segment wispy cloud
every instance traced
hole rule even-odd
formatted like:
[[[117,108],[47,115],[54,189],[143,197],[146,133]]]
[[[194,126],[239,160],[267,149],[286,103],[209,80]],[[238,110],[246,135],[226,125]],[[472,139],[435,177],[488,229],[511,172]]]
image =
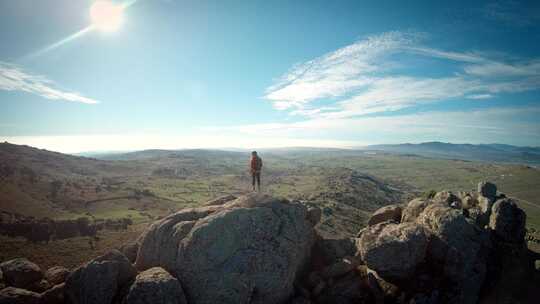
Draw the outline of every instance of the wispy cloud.
[[[377,64],[376,60],[381,56],[397,50],[402,47],[411,43],[413,37],[396,32],[389,32],[379,36],[369,37],[364,40],[342,48],[316,59],[294,66],[273,85],[266,90],[266,98],[272,101],[275,108],[281,110],[293,108],[302,108],[304,104],[316,99],[342,96],[350,91],[364,87],[371,83],[372,79],[366,76],[370,73],[383,70],[388,67],[381,63]]]
[[[527,61],[509,63],[497,61],[480,52],[460,52],[441,50],[421,45],[422,34],[412,33],[390,32],[369,37],[315,59],[294,66],[271,86],[266,90],[265,98],[271,102],[276,110],[286,110],[295,115],[302,115],[313,118],[342,118],[360,115],[398,110],[421,104],[437,102],[459,98],[476,99],[484,99],[492,97],[499,93],[514,93],[540,88],[540,60],[536,59]],[[435,77],[420,77],[418,73],[410,72],[420,67],[408,63],[410,58],[438,60],[451,66],[446,75]]]
[[[43,76],[35,75],[25,71],[19,67],[10,63],[0,62],[0,90],[13,91],[21,91],[37,95],[47,99],[56,100],[60,100],[90,104],[95,104],[99,102],[94,99],[83,96],[76,92],[60,89],[54,82]]]
[[[464,68],[465,72],[471,75],[487,77],[515,77],[540,76],[540,60],[535,60],[529,62],[523,63],[513,64],[515,65],[491,61],[486,61],[482,63],[471,65]]]
[[[489,94],[473,94],[465,97],[469,99],[474,99],[478,100],[483,99],[489,99],[493,97],[493,95]]]

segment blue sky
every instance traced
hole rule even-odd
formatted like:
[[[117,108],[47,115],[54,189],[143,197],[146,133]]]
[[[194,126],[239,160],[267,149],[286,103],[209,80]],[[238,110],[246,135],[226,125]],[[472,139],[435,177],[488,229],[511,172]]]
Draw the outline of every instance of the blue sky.
[[[101,150],[127,150],[151,148],[322,146],[348,147],[371,144],[432,141],[491,143],[540,146],[540,2],[492,1],[488,2],[384,1],[214,1],[137,0],[125,8],[123,24],[117,31],[107,32],[91,29],[90,8],[95,1],[85,0],[0,0],[0,139],[65,152]]]

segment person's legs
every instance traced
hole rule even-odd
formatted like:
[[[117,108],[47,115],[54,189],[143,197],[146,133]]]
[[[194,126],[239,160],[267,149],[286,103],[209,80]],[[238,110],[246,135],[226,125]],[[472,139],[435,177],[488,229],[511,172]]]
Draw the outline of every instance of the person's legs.
[[[259,171],[257,174],[257,180],[258,190],[260,191],[261,186],[260,183],[261,185],[260,177],[261,173]]]
[[[256,175],[256,173],[252,173],[252,187],[253,191],[255,191]]]

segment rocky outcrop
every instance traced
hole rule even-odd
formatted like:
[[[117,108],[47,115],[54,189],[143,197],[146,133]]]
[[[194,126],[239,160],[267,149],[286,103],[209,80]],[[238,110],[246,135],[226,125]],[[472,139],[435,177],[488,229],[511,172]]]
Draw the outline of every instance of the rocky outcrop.
[[[461,195],[462,208],[464,209],[468,209],[477,208],[478,206],[478,200],[468,193],[465,193],[462,197]]]
[[[532,278],[534,259],[524,244],[526,215],[514,201],[497,192],[495,184],[481,182],[478,187],[479,193],[461,193],[457,195],[448,191],[439,192],[429,198],[418,198],[410,201],[403,210],[400,225],[394,220],[382,222],[362,230],[357,241],[358,251],[368,268],[368,272],[372,271],[380,287],[392,282],[401,292],[400,299],[417,303],[477,303],[483,293],[489,299],[494,300],[501,292],[492,292],[493,287],[508,294],[509,290],[518,298],[528,291],[522,289],[523,282]],[[424,255],[416,254],[424,247]],[[423,237],[418,237],[418,231],[423,231]],[[399,301],[396,293],[392,301]],[[379,288],[371,287],[375,292]]]
[[[299,203],[293,203],[258,194],[251,194],[222,205],[181,211],[153,224],[143,235],[136,263],[137,268],[141,270],[156,266],[165,268],[180,280],[190,303],[216,303],[220,302],[239,303],[278,303],[287,300],[293,293],[295,279],[307,264],[315,237],[315,232],[307,208]]]
[[[456,291],[455,299],[462,303],[476,303],[480,289],[485,278],[487,258],[487,249],[489,246],[489,241],[487,233],[468,221],[459,210],[439,205],[429,205],[418,218],[417,222],[430,231],[431,235],[431,240],[429,248],[429,258],[434,271],[438,268]]]
[[[477,192],[482,196],[487,198],[493,201],[496,199],[497,193],[497,189],[496,185],[490,182],[488,182],[484,181],[479,183],[477,188]]]
[[[119,250],[126,256],[131,263],[134,263],[137,257],[138,250],[139,248],[139,243],[135,242],[131,242],[121,246]]]
[[[41,298],[40,294],[34,292],[19,288],[12,287],[8,287],[0,290],[0,304],[40,304]]]
[[[227,195],[221,196],[209,201],[204,204],[204,206],[211,206],[222,205],[235,199],[236,199],[236,196],[229,194]]]
[[[318,237],[314,245],[312,253],[312,260],[316,260],[314,264],[321,265],[330,265],[341,260],[343,258],[349,256],[354,256],[356,252],[355,238],[331,239],[326,239]]]
[[[410,201],[400,212],[396,205],[377,210],[368,226],[361,230],[357,238],[325,239],[317,235],[314,229],[321,215],[317,207],[256,194],[252,194],[218,204],[178,212],[153,223],[141,236],[134,247],[122,250],[135,257],[135,268],[126,256],[115,250],[93,260],[70,273],[65,282],[51,287],[47,284],[60,282],[68,270],[54,267],[48,270],[45,276],[50,283],[36,276],[22,284],[36,291],[39,284],[48,289],[40,294],[12,287],[0,289],[0,303],[69,303],[74,304],[191,303],[315,303],[320,304],[389,303],[489,303],[501,301],[512,303],[532,303],[538,299],[529,296],[537,292],[537,285],[523,283],[535,281],[534,263],[540,256],[528,251],[525,240],[525,214],[513,200],[498,194],[493,198],[493,187],[483,185],[481,193],[454,193],[446,191]],[[0,282],[3,275],[7,285],[13,284],[13,269],[34,269],[31,262],[7,261],[0,268]],[[22,277],[33,271],[19,271]]]
[[[402,215],[401,222],[414,222],[416,219],[420,214],[428,205],[432,203],[432,202],[426,199],[421,198],[418,198],[411,200],[407,205],[402,211]]]
[[[3,279],[6,285],[14,287],[28,289],[32,288],[35,284],[39,283],[43,277],[43,274],[39,266],[35,264],[24,258],[17,258],[1,263],[0,268],[3,274]]]
[[[210,206],[208,207],[193,209],[184,209],[152,224],[139,238],[140,244],[135,264],[137,269],[142,270],[157,266],[162,267],[170,271],[174,269],[180,242],[183,237],[187,236],[196,221],[209,215],[222,208],[218,206]]]
[[[310,223],[314,226],[318,224],[321,219],[322,215],[322,211],[320,208],[316,207],[308,207],[307,212],[307,218]]]
[[[41,300],[40,304],[60,304],[65,303],[65,283],[61,283],[61,284],[56,285],[42,293],[41,296]]]
[[[394,224],[383,223],[374,229],[369,229],[362,234],[359,244],[359,251],[365,259],[367,266],[376,271],[379,276],[387,281],[402,283],[408,285],[406,281],[413,278],[415,272],[418,276],[420,271],[427,271],[429,275],[437,275],[453,288],[445,295],[452,299],[464,303],[476,303],[485,275],[488,256],[489,238],[487,233],[464,216],[462,200],[456,195],[447,191],[437,193],[432,199],[416,199],[410,202],[404,210],[402,218],[403,223],[414,223],[423,229],[425,236],[421,238],[425,254],[417,259],[408,258],[408,251],[417,247],[395,245],[396,239],[388,236],[388,229],[395,235],[408,231]],[[377,259],[371,260],[363,256],[371,250],[377,254],[371,254]],[[407,262],[394,263],[391,261],[401,261],[401,258]],[[474,207],[474,203],[469,201],[470,205]],[[378,250],[387,254],[377,253]]]
[[[399,205],[390,205],[378,209],[372,214],[368,221],[368,226],[372,226],[379,223],[386,221],[389,221],[400,222],[402,214],[402,207]]]
[[[416,269],[424,260],[428,243],[428,239],[423,227],[415,223],[407,222],[399,224],[395,224],[391,222],[384,222],[368,228],[362,235],[358,241],[358,251],[366,265],[371,269],[375,270],[380,276],[389,281],[398,281],[409,278],[414,275]]]
[[[316,296],[316,303],[341,303],[345,304],[362,303],[375,303],[374,298],[369,291],[369,289],[366,278],[357,272],[351,272],[346,275],[334,281],[326,283],[324,282],[319,286],[323,286],[320,294]]]
[[[511,199],[500,199],[493,205],[489,221],[489,228],[493,230],[496,236],[507,242],[516,243],[522,243],[526,233],[525,227],[526,217],[525,212],[518,207]]]
[[[130,304],[163,303],[172,304],[187,304],[183,290],[178,280],[170,275],[167,271],[160,267],[154,267],[142,272],[138,274],[134,282],[130,288],[123,304]]]
[[[50,268],[46,271],[44,276],[47,281],[52,284],[55,285],[63,283],[67,277],[70,273],[70,272],[67,268],[60,266],[55,266]]]
[[[95,259],[73,271],[68,277],[65,284],[65,294],[68,300],[74,304],[110,304],[121,289],[133,279],[136,274],[136,270],[126,257],[117,250],[114,250]]]
[[[362,262],[359,257],[346,257],[322,269],[319,274],[323,279],[330,279],[340,277],[352,271],[358,267]]]
[[[461,200],[458,196],[453,193],[449,191],[440,191],[442,192],[437,192],[433,198],[432,197],[432,201],[438,203],[448,206],[456,206],[461,207]]]

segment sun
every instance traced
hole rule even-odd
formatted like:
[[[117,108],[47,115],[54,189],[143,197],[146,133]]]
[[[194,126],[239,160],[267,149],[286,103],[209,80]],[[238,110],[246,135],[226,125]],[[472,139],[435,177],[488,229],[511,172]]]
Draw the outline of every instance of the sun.
[[[92,25],[95,28],[99,30],[109,32],[116,31],[122,25],[123,21],[124,8],[122,5],[118,5],[106,0],[99,0],[92,4],[90,10],[90,14]]]

